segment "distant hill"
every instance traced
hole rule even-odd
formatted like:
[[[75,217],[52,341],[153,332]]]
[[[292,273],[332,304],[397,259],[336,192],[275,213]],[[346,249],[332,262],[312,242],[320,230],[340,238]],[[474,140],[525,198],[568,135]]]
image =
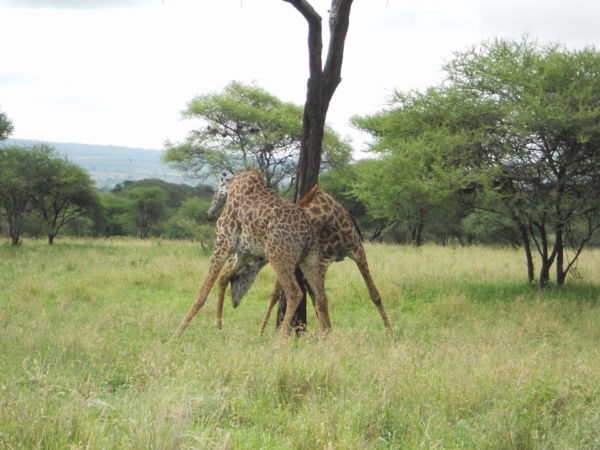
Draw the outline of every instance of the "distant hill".
[[[162,151],[158,150],[114,146],[71,143],[43,142],[51,146],[64,155],[72,162],[87,170],[99,189],[107,190],[124,181],[129,180],[135,181],[148,178],[159,179],[173,183],[196,185],[202,181],[188,178],[164,164],[161,160]],[[1,145],[30,145],[41,143],[42,141],[15,139],[6,139]]]

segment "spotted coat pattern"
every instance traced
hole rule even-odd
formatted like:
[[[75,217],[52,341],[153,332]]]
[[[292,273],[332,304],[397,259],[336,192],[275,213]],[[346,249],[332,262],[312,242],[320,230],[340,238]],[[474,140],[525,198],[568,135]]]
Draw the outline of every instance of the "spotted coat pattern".
[[[330,264],[337,261],[341,261],[346,257],[350,257],[356,264],[368,289],[371,300],[377,308],[381,316],[388,334],[392,335],[392,328],[382,303],[380,295],[371,276],[360,233],[348,211],[334,199],[315,185],[309,193],[297,203],[304,208],[315,231],[318,240],[320,251],[320,263],[322,270],[326,272]],[[258,261],[244,269],[232,283],[232,301],[235,307],[265,262]],[[274,304],[270,303],[261,326],[261,332],[264,330]],[[276,301],[281,292],[270,298]]]
[[[175,334],[179,336],[205,302],[214,283],[218,283],[217,328],[221,327],[222,308],[225,290],[232,277],[246,266],[256,260],[265,259],[270,262],[275,272],[277,284],[286,297],[290,306],[282,323],[282,331],[289,333],[294,312],[302,297],[302,293],[296,281],[294,273],[296,266],[300,267],[316,297],[315,302],[321,330],[326,331],[330,328],[330,324],[324,288],[324,273],[320,264],[318,244],[313,227],[304,209],[276,195],[266,188],[260,175],[255,169],[247,169],[234,174],[227,182],[227,188],[225,206],[217,222],[217,235],[208,273],[192,307],[183,319]],[[225,270],[221,273],[224,264],[232,255],[233,258]],[[216,190],[213,204],[218,196]]]

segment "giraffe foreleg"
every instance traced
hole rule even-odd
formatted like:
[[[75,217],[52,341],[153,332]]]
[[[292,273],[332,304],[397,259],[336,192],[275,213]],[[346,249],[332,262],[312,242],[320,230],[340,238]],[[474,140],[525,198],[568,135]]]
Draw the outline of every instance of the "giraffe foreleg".
[[[207,276],[192,306],[188,312],[184,317],[173,337],[179,337],[199,310],[205,303],[212,287],[215,283],[225,261],[230,254],[230,253],[224,250],[218,252],[214,252],[211,261]]]
[[[328,303],[325,292],[324,283],[324,269],[319,265],[313,265],[309,267],[302,267],[302,270],[310,288],[314,294],[314,305],[319,322],[320,328],[323,333],[327,333],[331,328],[331,323],[328,310]]]
[[[294,269],[280,269],[272,263],[274,269],[276,273],[276,278],[277,282],[281,287],[286,299],[287,305],[285,314],[281,324],[281,333],[284,335],[289,335],[292,328],[292,321],[297,308],[302,299],[303,295],[301,290],[296,280]],[[271,302],[275,301],[273,297],[270,301]]]
[[[328,263],[320,258],[320,253],[314,246],[311,251],[301,263],[300,268],[308,284],[310,294],[313,299],[315,308],[319,322],[321,331],[325,333],[331,329],[331,324],[329,316],[328,307],[324,284],[325,273],[328,267]]]

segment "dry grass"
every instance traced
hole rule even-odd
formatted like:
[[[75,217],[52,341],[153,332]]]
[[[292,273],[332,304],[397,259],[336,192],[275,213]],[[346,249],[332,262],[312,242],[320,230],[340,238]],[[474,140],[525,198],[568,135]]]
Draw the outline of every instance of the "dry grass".
[[[189,305],[206,271],[208,260],[195,245],[184,242],[121,240],[73,240],[49,246],[33,241],[17,249],[0,246],[0,448],[495,448],[600,448],[600,321],[599,296],[600,250],[586,253],[578,267],[583,278],[569,281],[569,286],[541,291],[525,284],[522,254],[512,249],[367,246],[370,264],[398,337],[389,340],[356,269],[349,260],[332,266],[327,281],[334,332],[325,338],[312,331],[301,339],[280,339],[272,328],[263,338],[256,335],[272,282],[272,272],[263,272],[238,310],[226,306],[224,331],[214,331],[214,295],[178,341],[169,339]],[[317,326],[314,314],[308,314],[311,330]]]

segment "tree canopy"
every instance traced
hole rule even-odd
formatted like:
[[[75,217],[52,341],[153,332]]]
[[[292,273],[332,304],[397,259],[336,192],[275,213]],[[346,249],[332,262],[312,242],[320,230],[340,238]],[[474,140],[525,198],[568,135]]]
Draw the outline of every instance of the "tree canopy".
[[[461,53],[445,66],[447,80],[440,86],[423,92],[397,93],[390,108],[376,115],[355,118],[354,123],[374,137],[372,151],[380,156],[360,176],[355,193],[369,205],[374,214],[405,214],[432,210],[460,193],[473,193],[469,200],[473,206],[509,217],[521,231],[526,253],[531,239],[540,257],[539,283],[548,284],[550,267],[556,261],[557,281],[560,285],[585,244],[600,225],[600,199],[597,195],[600,181],[600,54],[593,48],[576,51],[567,50],[558,45],[544,46],[524,39],[518,42],[498,40],[487,42]],[[574,257],[566,265],[563,260],[567,242],[576,249]],[[528,253],[528,262],[531,277],[533,261]]]
[[[0,200],[8,223],[13,246],[18,244],[25,215],[31,210],[41,218],[49,243],[53,242],[54,238],[62,227],[83,215],[93,212],[98,207],[98,198],[93,188],[93,184],[86,171],[58,155],[52,147],[43,144],[30,147],[16,146],[0,147]]]
[[[296,172],[300,147],[302,128],[302,108],[291,103],[283,102],[263,89],[253,85],[232,81],[222,92],[200,95],[190,102],[183,114],[187,119],[200,119],[201,126],[190,133],[183,143],[167,142],[164,160],[181,170],[201,177],[226,171],[232,173],[248,165],[253,166],[262,173],[268,187],[277,187],[285,179],[292,179]],[[324,141],[324,164],[328,167],[342,166],[348,163],[351,157],[351,146],[332,130],[327,128]]]

